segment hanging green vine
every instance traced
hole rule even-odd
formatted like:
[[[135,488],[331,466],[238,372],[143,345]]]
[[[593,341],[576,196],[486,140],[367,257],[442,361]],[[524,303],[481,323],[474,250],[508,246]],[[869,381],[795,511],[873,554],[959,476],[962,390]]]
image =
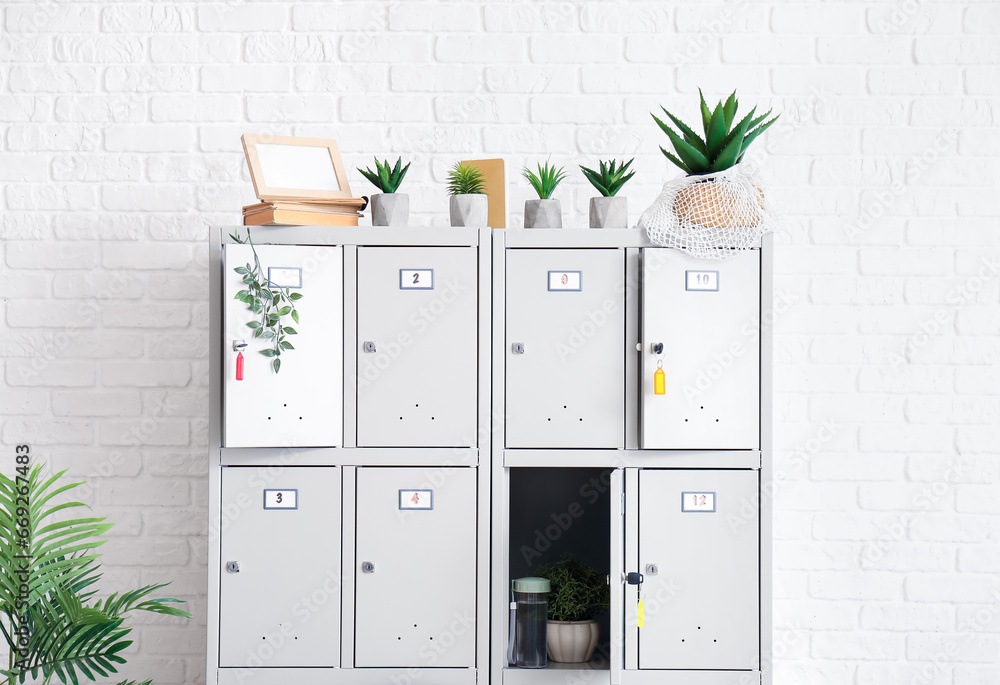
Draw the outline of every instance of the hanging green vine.
[[[279,372],[281,365],[280,355],[284,351],[296,349],[285,337],[297,334],[296,329],[283,323],[289,315],[295,323],[299,324],[299,314],[294,304],[304,296],[300,293],[293,293],[287,288],[282,288],[272,283],[266,276],[260,262],[248,229],[246,238],[242,239],[237,231],[229,236],[237,243],[250,245],[255,263],[237,267],[233,270],[242,276],[242,281],[247,287],[236,294],[234,298],[247,304],[247,309],[256,316],[245,325],[253,330],[253,337],[267,340],[273,346],[258,351],[263,355],[272,359],[272,366],[275,373]]]

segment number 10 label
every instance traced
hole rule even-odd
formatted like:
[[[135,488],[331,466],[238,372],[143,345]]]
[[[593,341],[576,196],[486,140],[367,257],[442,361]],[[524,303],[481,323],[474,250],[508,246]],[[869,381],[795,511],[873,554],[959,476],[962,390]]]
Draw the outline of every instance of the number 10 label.
[[[719,271],[698,271],[686,270],[685,285],[687,291],[719,291]]]

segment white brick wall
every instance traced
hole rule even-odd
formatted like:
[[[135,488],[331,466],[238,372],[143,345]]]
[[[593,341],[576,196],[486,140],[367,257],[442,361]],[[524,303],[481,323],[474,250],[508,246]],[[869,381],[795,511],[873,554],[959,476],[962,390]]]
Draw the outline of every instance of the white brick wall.
[[[776,496],[775,681],[782,685],[835,683],[985,685],[1000,682],[1000,429],[1000,244],[996,190],[1000,177],[1000,10],[990,3],[958,0],[759,1],[415,2],[243,2],[0,2],[0,336],[2,444],[31,441],[40,457],[94,483],[88,500],[120,524],[104,551],[109,578],[129,583],[172,581],[198,617],[190,623],[146,620],[131,651],[130,675],[166,684],[203,682],[205,590],[206,226],[238,222],[240,205],[253,200],[238,138],[245,131],[337,137],[356,193],[372,191],[355,170],[376,155],[412,159],[407,185],[415,224],[445,224],[444,172],[459,157],[503,155],[509,164],[511,223],[531,191],[518,175],[521,165],[549,158],[572,172],[559,192],[569,226],[585,222],[589,190],[575,166],[609,156],[636,157],[637,176],[627,187],[633,222],[671,171],[656,148],[665,141],[647,114],[662,104],[686,118],[695,117],[698,86],[714,99],[739,86],[745,102],[782,111],[783,120],[758,144],[773,177],[772,194],[790,213],[788,230],[777,237],[777,284],[793,301],[776,322],[776,466],[783,477]]]

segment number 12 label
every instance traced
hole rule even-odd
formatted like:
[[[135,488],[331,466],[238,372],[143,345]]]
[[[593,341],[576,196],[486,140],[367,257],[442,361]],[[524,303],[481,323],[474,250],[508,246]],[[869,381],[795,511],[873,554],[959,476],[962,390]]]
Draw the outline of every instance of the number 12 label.
[[[409,290],[434,290],[434,273],[433,269],[400,269],[400,289]]]
[[[716,512],[715,492],[682,492],[682,512]]]

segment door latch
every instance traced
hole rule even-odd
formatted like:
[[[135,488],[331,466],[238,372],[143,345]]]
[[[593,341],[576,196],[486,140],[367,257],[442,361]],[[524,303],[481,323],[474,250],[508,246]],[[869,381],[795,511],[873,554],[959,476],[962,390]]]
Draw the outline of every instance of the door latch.
[[[231,561],[226,563],[226,570],[230,573],[236,573],[240,572],[240,566],[238,561]]]

